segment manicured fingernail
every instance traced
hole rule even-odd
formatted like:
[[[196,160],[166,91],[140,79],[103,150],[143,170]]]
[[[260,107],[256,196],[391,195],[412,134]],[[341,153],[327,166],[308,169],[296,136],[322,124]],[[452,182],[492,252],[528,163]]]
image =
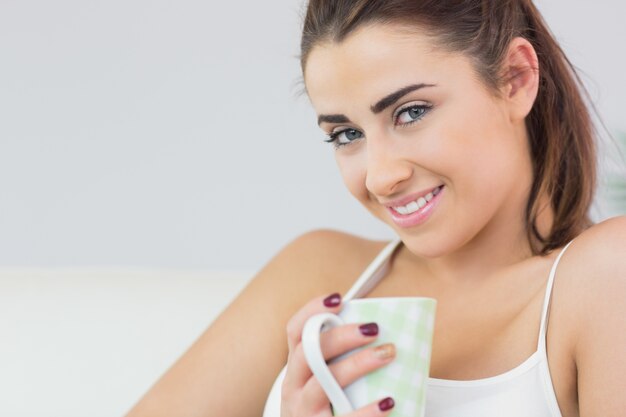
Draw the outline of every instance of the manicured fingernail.
[[[393,398],[389,397],[387,397],[379,402],[378,405],[380,410],[382,411],[386,411],[393,408],[395,405]]]
[[[341,295],[338,293],[334,293],[325,298],[323,302],[326,307],[334,307],[338,306],[341,302]]]
[[[379,329],[377,324],[375,323],[369,323],[359,326],[359,329],[362,335],[367,336],[374,336],[378,335]]]
[[[387,344],[381,345],[375,348],[374,351],[375,356],[380,359],[388,359],[394,357],[396,353],[395,347],[393,344],[389,343]]]

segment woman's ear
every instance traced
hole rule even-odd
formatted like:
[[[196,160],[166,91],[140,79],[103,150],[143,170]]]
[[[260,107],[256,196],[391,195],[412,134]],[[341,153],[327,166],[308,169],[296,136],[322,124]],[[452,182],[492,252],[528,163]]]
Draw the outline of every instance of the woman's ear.
[[[523,119],[530,113],[537,95],[539,83],[539,76],[538,59],[535,50],[528,40],[518,37],[513,39],[509,45],[508,50],[503,63],[504,77],[505,82],[503,87],[504,97],[510,107],[511,113],[511,119]]]

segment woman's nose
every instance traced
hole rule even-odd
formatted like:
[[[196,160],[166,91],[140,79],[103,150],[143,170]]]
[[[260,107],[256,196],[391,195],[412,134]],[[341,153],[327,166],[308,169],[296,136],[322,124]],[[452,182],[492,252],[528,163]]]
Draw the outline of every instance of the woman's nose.
[[[382,142],[376,143],[371,143],[377,141],[369,141],[367,148],[367,155],[366,178],[365,184],[367,189],[373,194],[377,196],[388,196],[399,191],[401,187],[413,174],[413,168],[409,162],[403,158],[398,151],[391,148],[391,144]]]

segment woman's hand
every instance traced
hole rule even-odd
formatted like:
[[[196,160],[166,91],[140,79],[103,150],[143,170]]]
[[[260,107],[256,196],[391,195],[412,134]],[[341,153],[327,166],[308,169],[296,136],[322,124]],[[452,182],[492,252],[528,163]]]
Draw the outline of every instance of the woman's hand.
[[[333,294],[325,298],[319,297],[309,302],[292,317],[287,325],[287,333],[289,352],[286,374],[282,389],[281,417],[328,417],[332,416],[329,400],[306,362],[301,341],[304,324],[313,315],[325,312],[336,313],[340,312],[341,298],[339,294]],[[340,386],[345,387],[357,379],[391,362],[395,355],[395,349],[392,343],[380,346],[364,349],[330,365],[329,368]],[[373,342],[379,333],[377,323],[366,323],[364,324],[349,324],[333,328],[321,334],[320,339],[321,350],[326,360],[332,359],[351,350]],[[376,417],[388,415],[394,404],[392,398],[385,398],[346,415],[352,417]]]

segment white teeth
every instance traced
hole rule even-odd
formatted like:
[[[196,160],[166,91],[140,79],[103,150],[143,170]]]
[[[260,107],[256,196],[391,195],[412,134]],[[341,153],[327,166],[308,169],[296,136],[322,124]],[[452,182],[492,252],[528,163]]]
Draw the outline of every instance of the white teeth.
[[[422,198],[421,197],[418,201],[414,201],[410,203],[405,206],[394,207],[394,210],[403,215],[405,215],[413,213],[417,211],[425,205],[426,205],[426,201]],[[420,206],[420,200],[424,200],[424,204]]]
[[[438,187],[424,197],[420,197],[417,201],[413,201],[405,206],[394,207],[394,210],[400,214],[405,215],[413,213],[427,205],[427,203],[431,201],[440,191],[442,187]]]

